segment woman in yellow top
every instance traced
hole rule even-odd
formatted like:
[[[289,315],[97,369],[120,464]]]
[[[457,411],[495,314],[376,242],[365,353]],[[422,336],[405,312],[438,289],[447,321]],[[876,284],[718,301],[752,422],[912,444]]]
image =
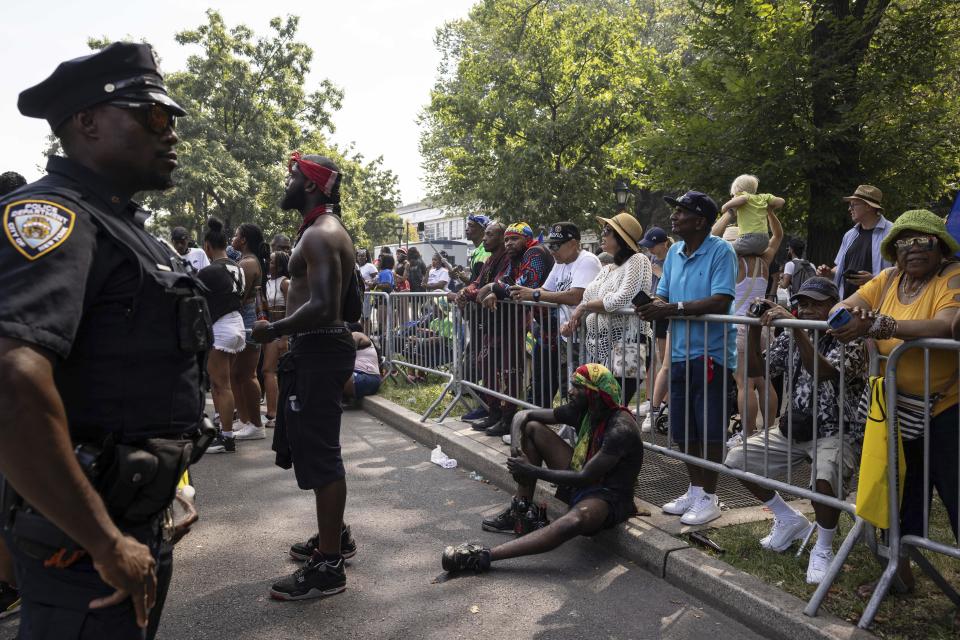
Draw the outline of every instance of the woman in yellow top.
[[[917,338],[951,338],[952,326],[960,308],[960,263],[948,260],[960,250],[960,246],[947,232],[943,220],[930,211],[914,210],[903,213],[895,222],[880,247],[882,253],[896,265],[882,272],[838,305],[850,309],[852,320],[832,333],[844,342],[863,336],[875,338],[880,353],[885,356],[905,340]],[[930,430],[930,492],[923,496],[923,432],[911,434],[901,429],[906,460],[906,478],[900,516],[902,535],[924,535],[923,513],[935,486],[947,510],[955,538],[958,532],[958,438],[958,357],[956,351],[930,350],[929,390],[940,397],[931,408]],[[897,367],[897,393],[922,396],[924,392],[924,350],[915,349],[902,356]],[[909,587],[913,582],[908,562],[903,562],[900,576]]]

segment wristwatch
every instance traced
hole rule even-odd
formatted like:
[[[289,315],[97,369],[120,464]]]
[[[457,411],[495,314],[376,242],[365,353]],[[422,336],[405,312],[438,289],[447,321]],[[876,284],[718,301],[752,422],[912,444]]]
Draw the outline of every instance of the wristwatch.
[[[540,289],[535,289],[532,294],[533,300],[535,302],[539,302],[541,296],[541,292]]]
[[[677,309],[678,315],[682,316],[685,315],[684,304],[681,300],[676,303],[677,305]]]

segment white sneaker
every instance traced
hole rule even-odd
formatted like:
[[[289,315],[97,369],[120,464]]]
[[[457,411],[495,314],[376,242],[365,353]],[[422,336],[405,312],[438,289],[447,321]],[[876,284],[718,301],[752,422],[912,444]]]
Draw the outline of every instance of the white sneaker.
[[[651,404],[649,400],[647,400],[640,404],[637,409],[636,416],[645,416],[649,414]]]
[[[797,540],[803,541],[814,525],[804,517],[801,513],[794,511],[794,515],[783,519],[775,517],[771,532],[759,541],[762,548],[778,552],[784,551],[788,548]]]
[[[806,576],[806,582],[809,584],[819,584],[824,578],[827,571],[835,556],[832,549],[822,549],[818,546],[815,546],[810,555]]]
[[[652,430],[652,414],[648,413],[644,419],[641,424],[641,433],[650,433]]]
[[[257,427],[250,423],[243,423],[240,427],[233,430],[234,436],[236,440],[254,440],[265,439],[266,436],[265,427]]]
[[[681,523],[687,525],[701,525],[711,521],[720,517],[721,513],[718,502],[718,498],[714,495],[713,498],[705,494],[698,498],[690,508],[681,518]]]
[[[696,499],[695,497],[690,495],[689,490],[688,492],[670,502],[663,505],[662,510],[665,513],[672,515],[683,515],[692,507]]]

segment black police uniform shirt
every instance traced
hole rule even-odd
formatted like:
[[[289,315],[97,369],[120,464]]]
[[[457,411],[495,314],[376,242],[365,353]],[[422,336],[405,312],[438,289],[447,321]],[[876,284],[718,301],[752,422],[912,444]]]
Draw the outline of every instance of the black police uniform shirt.
[[[149,276],[132,255],[130,249],[158,265],[156,270],[174,272],[173,253],[142,228],[149,214],[133,202],[118,196],[93,172],[66,158],[50,157],[47,166],[48,175],[0,199],[4,237],[0,241],[0,336],[24,341],[56,356],[55,380],[65,407],[72,435],[88,430],[97,435],[110,431],[150,437],[186,431],[202,417],[203,399],[197,355],[154,347],[168,343],[177,326],[163,326],[136,308]],[[96,222],[92,209],[120,219],[134,231],[137,247],[123,247]],[[138,335],[140,345],[132,347],[129,340]]]

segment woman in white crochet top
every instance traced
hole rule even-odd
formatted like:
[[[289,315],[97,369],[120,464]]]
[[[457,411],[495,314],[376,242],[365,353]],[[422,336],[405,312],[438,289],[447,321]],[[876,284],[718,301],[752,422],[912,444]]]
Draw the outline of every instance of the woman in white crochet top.
[[[639,381],[645,377],[646,335],[650,328],[633,313],[632,299],[641,290],[652,296],[652,266],[647,256],[640,252],[638,243],[643,237],[642,225],[630,214],[623,212],[609,219],[597,216],[602,225],[601,250],[614,256],[614,264],[603,266],[595,279],[585,288],[582,301],[570,318],[561,328],[561,334],[571,336],[583,321],[586,331],[586,339],[580,343],[585,352],[583,362],[595,362],[606,365],[620,380],[623,390],[623,401],[626,405],[634,395]],[[619,310],[630,311],[630,315],[610,314]]]

